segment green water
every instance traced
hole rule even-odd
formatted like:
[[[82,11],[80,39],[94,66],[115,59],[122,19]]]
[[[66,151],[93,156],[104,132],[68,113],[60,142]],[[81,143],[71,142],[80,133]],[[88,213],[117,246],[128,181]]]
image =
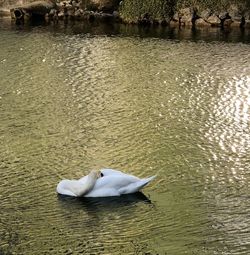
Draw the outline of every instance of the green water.
[[[234,43],[236,37],[230,37],[230,43],[223,40],[202,40],[208,36],[198,38],[191,37],[179,38],[176,32],[173,39],[153,36],[143,37],[137,32],[133,35],[123,27],[122,33],[99,30],[95,34],[85,30],[76,32],[72,27],[63,28],[37,26],[24,28],[1,25],[0,30],[0,206],[0,254],[193,254],[250,254],[250,186],[250,46],[246,39]],[[107,199],[77,199],[57,196],[55,191],[57,183],[64,178],[80,178],[91,169],[104,167],[119,169],[141,177],[157,174],[157,179],[144,189],[143,194]],[[221,34],[217,31],[212,34]]]

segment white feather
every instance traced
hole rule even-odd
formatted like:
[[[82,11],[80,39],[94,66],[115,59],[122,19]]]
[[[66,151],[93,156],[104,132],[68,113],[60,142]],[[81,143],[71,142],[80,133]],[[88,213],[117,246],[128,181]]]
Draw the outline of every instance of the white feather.
[[[156,177],[154,176],[147,178],[141,179],[135,176],[128,174],[126,174],[120,171],[112,169],[101,169],[100,172],[103,176],[94,180],[89,177],[89,175],[83,177],[78,180],[64,180],[59,183],[57,187],[57,192],[60,194],[72,196],[98,197],[119,196],[123,194],[128,194],[137,192],[140,190],[151,181]],[[86,184],[89,187],[86,190]],[[91,182],[91,185],[88,183]]]

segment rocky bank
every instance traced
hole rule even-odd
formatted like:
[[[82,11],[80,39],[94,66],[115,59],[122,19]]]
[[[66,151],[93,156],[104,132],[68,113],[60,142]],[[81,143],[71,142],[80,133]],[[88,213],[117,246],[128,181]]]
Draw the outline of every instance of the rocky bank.
[[[166,26],[167,25],[175,26],[198,27],[229,27],[250,28],[250,1],[246,0],[238,0],[240,1],[227,0],[221,1],[207,0],[205,4],[202,0],[191,1],[177,0],[86,0],[73,0],[61,1],[51,0],[41,1],[23,0],[0,0],[0,14],[9,14],[11,9],[12,18],[16,19],[20,19],[30,18],[37,15],[44,16],[44,18],[57,22],[61,20],[68,20],[112,22],[118,22],[131,23],[145,26],[158,25]],[[41,7],[35,7],[39,3]],[[43,12],[40,11],[44,5]]]

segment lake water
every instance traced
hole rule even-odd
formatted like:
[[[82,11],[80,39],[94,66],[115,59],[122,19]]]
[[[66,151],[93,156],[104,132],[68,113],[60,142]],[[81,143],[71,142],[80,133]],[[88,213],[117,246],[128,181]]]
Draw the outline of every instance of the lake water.
[[[0,27],[0,203],[0,254],[7,254],[183,254],[249,254],[250,246],[250,44],[249,31],[222,31],[217,29],[206,31],[183,30],[163,28],[152,31],[134,27],[85,26],[81,25],[17,26],[2,20]],[[58,196],[55,191],[57,183],[64,178],[70,179],[83,177],[91,168],[115,168],[142,177],[157,174],[157,178],[139,194],[117,198],[97,199],[78,199]]]

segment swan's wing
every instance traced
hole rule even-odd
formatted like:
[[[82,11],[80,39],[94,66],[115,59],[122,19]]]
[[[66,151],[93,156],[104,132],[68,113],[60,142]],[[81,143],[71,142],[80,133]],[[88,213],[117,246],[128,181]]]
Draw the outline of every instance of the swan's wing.
[[[101,172],[104,176],[111,175],[117,175],[124,174],[124,173],[118,170],[107,168],[99,170],[101,171]]]
[[[128,178],[132,181],[140,180],[139,178],[133,175],[127,174],[122,172],[118,170],[110,169],[102,169],[100,170],[104,177],[105,176],[122,176],[122,178]]]
[[[134,178],[133,176],[116,174],[118,175],[112,175],[104,176],[100,178],[98,178],[93,189],[88,192],[88,193],[84,195],[87,197],[101,197],[116,196],[120,196],[120,194],[119,190],[123,187],[128,186],[129,184],[138,182],[138,178]]]
[[[118,190],[123,187],[128,185],[132,183],[138,182],[139,179],[136,177],[128,175],[122,174],[124,175],[107,175],[109,176],[104,175],[103,177],[97,179],[97,180],[94,187],[93,186],[93,190],[97,189],[101,189],[110,188]]]
[[[106,188],[100,189],[93,189],[88,193],[84,196],[87,197],[105,197],[116,196],[120,196],[120,194],[117,189],[107,187]]]
[[[133,175],[128,175],[120,171],[112,169],[106,168],[104,169],[102,169],[100,170],[103,175],[104,176],[119,175],[124,175],[131,176]],[[87,178],[87,175],[79,179],[80,182],[85,182]],[[136,176],[135,178],[137,178]]]
[[[140,190],[156,177],[157,176],[153,176],[148,178],[142,179],[139,180],[139,181],[132,183],[131,183],[128,185],[119,189],[119,193],[122,194],[126,194],[138,192]]]
[[[139,179],[138,177],[132,175],[126,174],[120,171],[112,169],[101,169],[101,174],[102,172],[103,176],[97,179],[93,188],[86,194],[83,196],[90,197],[99,197],[118,196],[122,194],[127,194],[136,192],[143,188],[146,185],[152,180],[156,177],[155,176],[148,178],[143,179]],[[87,176],[85,176],[80,179],[79,178],[79,182],[83,184],[86,180]]]

